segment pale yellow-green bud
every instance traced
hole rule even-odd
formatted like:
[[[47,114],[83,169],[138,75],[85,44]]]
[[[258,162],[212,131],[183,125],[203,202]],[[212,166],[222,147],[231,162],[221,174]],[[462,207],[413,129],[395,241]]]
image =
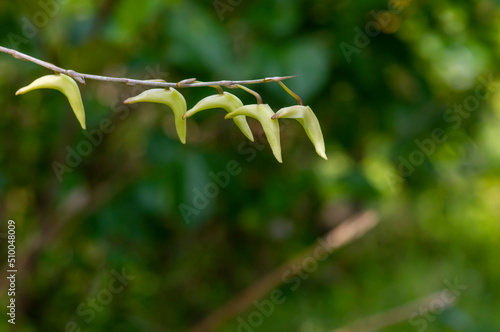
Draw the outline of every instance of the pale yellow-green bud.
[[[184,114],[184,118],[189,117],[203,110],[215,108],[221,108],[225,110],[229,113],[234,111],[243,105],[240,99],[234,95],[230,93],[225,92],[221,94],[209,96],[201,100],[192,108],[188,112]],[[254,141],[254,138],[250,128],[246,120],[245,116],[237,116],[232,119],[238,127],[246,137],[252,141]]]
[[[260,122],[274,155],[278,162],[282,163],[281,151],[280,138],[280,132],[278,120],[271,119],[275,114],[272,110],[268,104],[254,104],[243,106],[230,113],[225,116],[225,119],[230,119],[241,115],[248,116],[254,118]]]
[[[16,91],[16,95],[22,94],[37,89],[55,89],[63,93],[67,98],[73,111],[77,118],[82,128],[86,130],[84,107],[78,85],[73,78],[63,74],[56,75],[49,75],[41,77],[37,79],[29,85]]]
[[[313,144],[318,155],[327,160],[325,149],[325,145],[320,125],[318,120],[314,113],[309,106],[295,105],[297,106],[286,107],[281,109],[272,116],[273,119],[286,118],[293,118],[297,120],[303,127],[306,133]]]
[[[185,145],[186,139],[186,120],[182,117],[186,113],[187,107],[186,102],[182,94],[173,88],[165,89],[160,88],[158,89],[149,89],[134,97],[129,98],[123,102],[126,104],[131,104],[141,102],[148,102],[165,104],[171,108],[174,114],[176,130],[181,142]]]

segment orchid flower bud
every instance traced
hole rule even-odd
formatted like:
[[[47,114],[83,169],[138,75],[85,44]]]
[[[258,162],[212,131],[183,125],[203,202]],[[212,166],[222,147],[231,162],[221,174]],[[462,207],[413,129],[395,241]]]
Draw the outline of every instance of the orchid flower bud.
[[[230,119],[241,115],[248,116],[254,118],[260,122],[274,155],[278,161],[278,162],[282,163],[280,140],[280,132],[278,120],[271,119],[275,114],[272,110],[268,104],[254,104],[243,106],[230,113],[225,116],[225,119]]]
[[[287,118],[293,118],[297,120],[304,128],[306,133],[313,144],[318,155],[327,160],[327,157],[325,151],[325,145],[321,129],[319,122],[317,118],[310,107],[308,106],[297,105],[297,106],[286,107],[281,109],[272,116],[272,119]]]
[[[244,105],[239,98],[232,94],[227,92],[223,92],[223,94],[209,96],[201,100],[192,108],[188,112],[184,114],[184,118],[189,117],[203,110],[215,108],[220,108],[225,109],[229,114]],[[249,140],[254,141],[254,138],[250,128],[244,116],[237,116],[232,119],[238,127]]]
[[[185,145],[186,139],[186,122],[183,116],[187,109],[186,101],[180,92],[172,88],[166,89],[158,88],[160,89],[149,89],[134,97],[129,98],[123,102],[126,104],[131,104],[139,102],[149,102],[165,104],[171,108],[174,114],[176,130],[181,142]]]
[[[37,89],[45,89],[45,88],[58,90],[66,96],[75,115],[83,129],[86,129],[84,107],[78,85],[73,78],[63,74],[59,74],[55,75],[49,75],[38,78],[29,85],[20,89],[16,93],[16,95],[22,94]]]

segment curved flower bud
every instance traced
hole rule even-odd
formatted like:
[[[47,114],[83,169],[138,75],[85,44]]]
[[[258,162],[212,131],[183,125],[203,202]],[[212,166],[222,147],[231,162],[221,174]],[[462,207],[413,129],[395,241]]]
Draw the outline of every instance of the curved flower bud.
[[[282,163],[280,140],[280,133],[279,124],[277,120],[272,119],[275,113],[272,110],[268,104],[254,104],[243,106],[230,113],[225,116],[225,119],[230,119],[242,115],[248,116],[257,119],[261,124],[270,146],[278,162]]]
[[[129,98],[123,102],[126,104],[131,104],[139,102],[149,102],[165,104],[171,108],[174,114],[176,130],[181,142],[185,145],[186,139],[186,122],[183,116],[187,109],[186,101],[180,92],[172,88],[166,89],[158,88],[160,89],[149,89],[134,97]]]
[[[73,78],[63,74],[56,75],[49,75],[38,78],[29,85],[20,89],[16,93],[16,95],[22,94],[37,89],[45,89],[43,88],[55,89],[63,93],[67,98],[73,111],[77,118],[82,128],[86,130],[85,117],[85,113],[83,104],[78,85]]]
[[[184,114],[184,118],[189,117],[203,110],[214,108],[220,108],[224,109],[229,113],[230,113],[244,105],[239,98],[234,95],[230,93],[225,92],[221,94],[209,96],[201,100],[192,108],[188,112]],[[250,128],[244,116],[237,116],[232,119],[238,127],[249,140],[254,141],[254,138]]]
[[[304,106],[298,105],[296,106],[286,107],[281,109],[272,116],[272,119],[287,118],[293,118],[297,120],[304,128],[306,133],[313,144],[318,155],[326,160],[328,159],[325,152],[325,145],[320,125],[318,120],[312,110],[309,106]]]

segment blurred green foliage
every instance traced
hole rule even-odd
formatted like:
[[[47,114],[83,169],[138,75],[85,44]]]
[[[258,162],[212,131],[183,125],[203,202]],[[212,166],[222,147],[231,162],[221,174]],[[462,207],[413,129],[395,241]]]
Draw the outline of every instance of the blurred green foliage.
[[[500,232],[500,92],[492,94],[473,111],[450,123],[443,116],[475,94],[479,76],[500,80],[500,9],[498,1],[398,1],[403,10],[348,62],[339,45],[344,42],[355,46],[356,27],[364,31],[366,24],[375,20],[370,11],[388,10],[387,1],[317,1],[291,0],[243,1],[220,17],[211,1],[110,0],[0,2],[0,44],[79,72],[143,79],[158,77],[172,81],[195,77],[201,80],[248,79],[279,75],[299,75],[287,83],[316,113],[324,131],[329,161],[319,158],[300,125],[292,120],[282,122],[283,165],[276,162],[269,147],[250,144],[220,109],[201,113],[188,120],[187,145],[177,140],[171,112],[153,103],[124,108],[120,103],[140,89],[93,81],[81,88],[90,132],[104,119],[112,119],[115,129],[59,182],[51,164],[65,161],[69,150],[86,140],[63,95],[46,90],[15,97],[14,92],[48,70],[0,53],[0,218],[4,235],[8,218],[16,220],[20,259],[34,253],[18,275],[18,314],[16,331],[64,331],[67,323],[73,321],[84,331],[181,331],[189,328],[264,275],[311,244],[346,217],[369,207],[378,211],[382,221],[375,230],[333,254],[293,292],[286,286],[281,287],[287,298],[257,330],[326,331],[444,289],[444,280],[457,280],[468,286],[452,308],[428,321],[427,331],[499,331],[500,293],[498,259]],[[233,159],[242,170],[186,224],[178,205],[192,204],[197,192],[213,181],[210,173],[222,172]],[[80,304],[99,293],[122,267],[135,278],[88,322],[76,312]],[[398,167],[416,151],[422,151],[414,140],[428,140],[437,127],[447,135],[409,176],[398,176]],[[295,102],[276,83],[254,87],[275,110]],[[182,89],[189,107],[213,92],[213,88]],[[419,327],[407,320],[385,331],[418,331]],[[236,318],[224,321],[220,331],[234,331],[239,327]],[[242,91],[233,91],[246,103],[254,103],[253,97]],[[255,134],[262,136],[258,122],[249,120]],[[0,321],[2,331],[8,329],[5,315]],[[244,318],[255,308],[250,308],[240,316]],[[2,258],[7,254],[2,238]],[[2,305],[8,300],[3,291]]]

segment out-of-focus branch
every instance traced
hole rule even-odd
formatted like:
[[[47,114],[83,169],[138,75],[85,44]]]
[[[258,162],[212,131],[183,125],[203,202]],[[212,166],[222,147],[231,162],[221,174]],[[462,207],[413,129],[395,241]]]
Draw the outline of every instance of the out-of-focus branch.
[[[455,299],[451,299],[442,296],[441,292],[438,292],[389,310],[361,319],[341,328],[336,329],[331,332],[374,332],[395,324],[408,320],[413,313],[417,313],[420,315],[427,313],[431,308],[430,304],[435,300],[439,300],[443,308],[447,307],[454,303]]]
[[[306,258],[324,255],[353,241],[361,237],[378,224],[378,215],[373,211],[367,211],[349,218],[328,233],[320,242],[313,245],[301,253],[295,256],[251,285],[234,298],[212,313],[200,322],[187,331],[192,332],[205,332],[212,331],[223,322],[233,317],[242,312],[251,305],[254,301],[259,299],[281,284],[285,275],[291,276],[302,272],[302,263]]]

